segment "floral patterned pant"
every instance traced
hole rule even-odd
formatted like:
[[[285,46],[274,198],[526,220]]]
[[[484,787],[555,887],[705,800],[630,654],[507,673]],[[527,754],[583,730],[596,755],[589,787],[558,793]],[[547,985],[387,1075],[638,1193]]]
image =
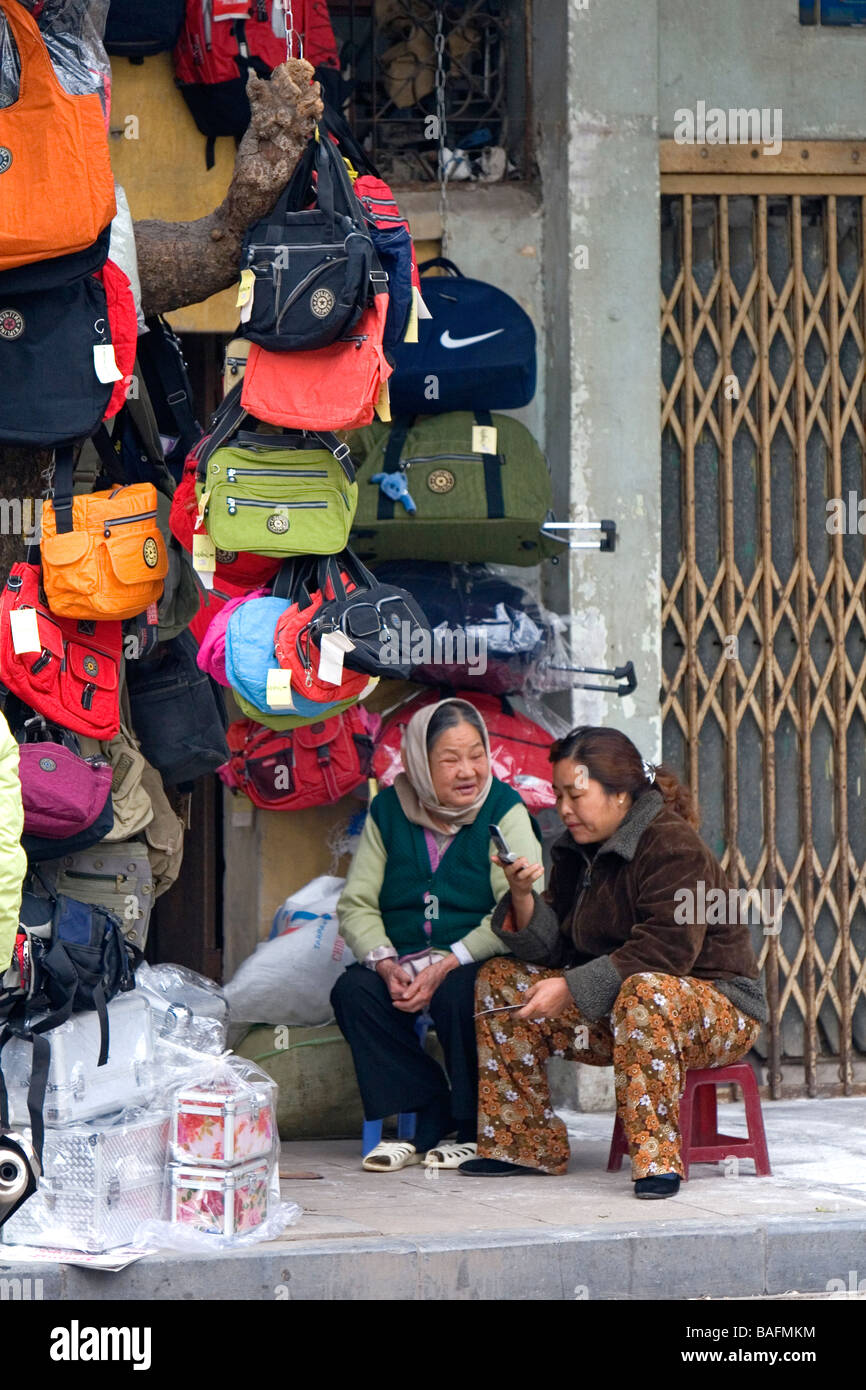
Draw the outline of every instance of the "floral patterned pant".
[[[630,1146],[633,1179],[664,1172],[684,1173],[680,1154],[679,1105],[687,1069],[726,1065],[742,1059],[754,1043],[762,1025],[742,1013],[709,981],[643,972],[625,980],[609,1017],[587,1023],[574,1004],[556,1018],[531,1021],[518,1019],[513,1013],[490,1014],[476,1019],[479,1068],[478,1155],[526,1165],[551,1174],[565,1174],[570,1156],[566,1127],[552,1109],[544,1062],[553,1055],[600,1066],[613,1065],[617,1106]],[[511,957],[497,957],[484,964],[475,984],[477,1011],[518,1002],[533,982],[564,973],[528,965]]]

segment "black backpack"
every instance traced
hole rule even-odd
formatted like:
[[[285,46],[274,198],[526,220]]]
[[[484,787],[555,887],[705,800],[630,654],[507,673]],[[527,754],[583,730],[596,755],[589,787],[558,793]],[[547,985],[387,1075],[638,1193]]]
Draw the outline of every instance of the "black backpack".
[[[163,442],[170,441],[164,453],[165,461],[176,480],[180,477],[185,459],[204,431],[195,416],[193,392],[180,340],[162,316],[151,316],[146,319],[147,332],[138,338],[137,360]]]
[[[111,0],[106,25],[104,42],[106,50],[113,55],[129,57],[131,61],[140,62],[144,57],[173,49],[178,39],[185,15],[185,0]]]
[[[249,317],[243,323],[243,336],[269,350],[308,350],[324,347],[349,334],[371,298],[373,287],[387,288],[387,278],[378,262],[362,210],[353,192],[346,166],[336,147],[323,130],[319,141],[313,141],[272,212],[251,227],[245,237],[241,268],[252,272],[252,303]],[[314,207],[308,207],[313,171],[316,175]]]
[[[135,987],[134,969],[142,958],[141,953],[125,938],[120,920],[100,907],[53,894],[42,884],[48,898],[24,891],[12,964],[0,981],[0,1063],[5,1044],[14,1036],[31,1043],[33,1055],[28,1101],[34,1150],[41,1164],[44,1133],[43,1106],[51,1058],[50,1042],[45,1035],[79,1011],[96,1010],[100,1025],[100,1049],[96,1065],[101,1066],[108,1061],[110,1040],[107,1004],[112,998]],[[0,1064],[0,1131],[9,1127],[8,1096]]]

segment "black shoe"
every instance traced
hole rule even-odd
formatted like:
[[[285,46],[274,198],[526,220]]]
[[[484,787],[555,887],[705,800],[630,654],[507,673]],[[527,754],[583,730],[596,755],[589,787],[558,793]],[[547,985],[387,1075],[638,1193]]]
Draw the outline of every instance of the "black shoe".
[[[463,1162],[456,1171],[460,1173],[471,1176],[501,1176],[530,1175],[535,1176],[544,1175],[541,1170],[527,1166],[488,1158],[475,1158]]]
[[[663,1199],[677,1195],[680,1185],[680,1177],[676,1174],[651,1175],[634,1182],[635,1197],[645,1199]]]

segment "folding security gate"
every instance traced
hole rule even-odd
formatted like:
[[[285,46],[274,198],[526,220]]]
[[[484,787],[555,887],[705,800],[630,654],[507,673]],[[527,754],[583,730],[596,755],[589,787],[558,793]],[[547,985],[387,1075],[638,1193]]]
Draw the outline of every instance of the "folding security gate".
[[[663,737],[665,757],[685,775],[703,808],[703,834],[721,858],[735,887],[780,890],[781,923],[752,927],[765,969],[773,1020],[762,1036],[771,1095],[852,1094],[866,1078],[866,608],[866,349],[866,180],[756,180],[723,178],[690,180],[680,175],[662,182],[662,506]]]

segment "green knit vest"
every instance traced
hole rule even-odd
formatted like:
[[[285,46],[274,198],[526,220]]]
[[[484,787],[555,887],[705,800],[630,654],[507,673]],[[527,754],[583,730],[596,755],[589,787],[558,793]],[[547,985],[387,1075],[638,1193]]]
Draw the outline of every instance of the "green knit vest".
[[[490,881],[489,822],[497,822],[521,799],[516,791],[495,778],[488,795],[473,824],[461,827],[433,873],[423,828],[407,820],[393,786],[379,793],[373,800],[370,813],[380,832],[387,855],[385,875],[379,897],[379,907],[389,939],[401,955],[433,947],[445,950],[477,926],[495,904]],[[429,937],[424,928],[429,925]]]

